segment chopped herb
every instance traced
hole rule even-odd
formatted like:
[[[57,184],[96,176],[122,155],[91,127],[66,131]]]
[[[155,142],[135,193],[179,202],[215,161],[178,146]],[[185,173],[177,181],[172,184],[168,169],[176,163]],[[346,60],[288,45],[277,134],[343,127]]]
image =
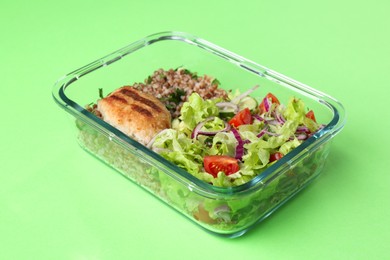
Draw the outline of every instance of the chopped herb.
[[[165,105],[168,110],[170,111],[175,109],[176,107],[174,104],[170,103],[169,103]]]
[[[187,69],[183,69],[183,73],[191,76],[192,79],[197,79],[198,77],[197,73],[194,73]],[[178,70],[183,68],[183,65],[180,66],[174,69],[174,71],[178,71]]]
[[[176,88],[174,93],[173,93],[166,99],[170,102],[174,102],[175,104],[179,104],[181,101],[181,97],[186,95],[186,93],[183,89],[177,88]]]
[[[187,69],[184,69],[184,74],[192,75],[192,72]]]
[[[194,73],[187,69],[184,69],[184,74],[190,75],[192,79],[197,79],[198,78],[197,73]]]
[[[104,98],[103,93],[103,89],[101,88],[98,89],[99,93],[99,96],[102,100]]]
[[[152,82],[152,77],[150,76],[148,76],[147,81],[146,83],[149,84]]]
[[[214,79],[211,84],[213,85],[217,84],[215,85],[220,85],[220,83],[218,79],[214,78]]]

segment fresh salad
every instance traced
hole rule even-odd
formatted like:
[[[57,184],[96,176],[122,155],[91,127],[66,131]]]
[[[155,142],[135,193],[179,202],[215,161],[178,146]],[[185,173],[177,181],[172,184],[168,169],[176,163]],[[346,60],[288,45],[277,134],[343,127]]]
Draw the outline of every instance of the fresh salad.
[[[237,93],[229,93],[228,100],[219,98],[211,99],[203,99],[195,92],[191,94],[180,110],[180,116],[172,121],[172,128],[166,129],[157,134],[147,146],[151,149],[196,177],[215,186],[224,187],[238,186],[251,180],[303,142],[324,126],[317,123],[314,112],[307,109],[303,101],[293,96],[284,106],[274,94],[269,93],[262,97],[252,97],[251,95],[258,85],[241,94]]]
[[[235,92],[215,92],[212,98],[207,97],[207,92],[203,92],[204,96],[188,88],[188,82],[193,82],[193,86],[202,86],[206,89],[218,90],[215,79],[208,77],[199,77],[185,70],[158,70],[144,85],[136,86],[151,94],[156,84],[172,91],[160,97],[171,110],[173,117],[172,127],[158,132],[146,146],[204,182],[220,187],[230,187],[242,185],[257,176],[288,153],[301,144],[323,126],[317,122],[313,111],[308,109],[300,98],[292,97],[284,104],[274,94],[265,92],[260,96],[254,95],[258,85],[243,93]],[[143,160],[140,156],[114,141],[82,120],[76,120],[79,131],[78,138],[82,147],[119,171],[123,174],[207,229],[222,234],[234,234],[267,216],[295,193],[301,189],[317,176],[322,168],[328,153],[329,145],[321,145],[292,167],[276,174],[249,192],[226,193],[215,192],[209,197],[195,191],[177,181],[169,175]],[[86,108],[98,117],[102,117],[95,104],[90,104]],[[156,89],[155,97],[161,93]]]

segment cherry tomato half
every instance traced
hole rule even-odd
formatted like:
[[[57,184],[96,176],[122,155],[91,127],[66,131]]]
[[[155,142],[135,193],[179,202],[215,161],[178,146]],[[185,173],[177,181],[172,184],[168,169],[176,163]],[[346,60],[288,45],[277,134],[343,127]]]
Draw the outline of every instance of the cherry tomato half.
[[[218,177],[217,176],[220,171],[224,172],[226,176],[232,174],[236,172],[240,169],[238,162],[238,160],[234,158],[229,156],[219,155],[212,155],[210,156],[205,156],[204,159],[204,167],[206,172],[214,176],[214,177]]]
[[[280,103],[278,99],[271,93],[269,93],[264,97],[266,98],[272,102],[272,103],[276,103],[276,104],[280,105]],[[264,101],[262,101],[259,106],[260,113],[262,113],[266,112],[265,105],[264,106]]]
[[[306,115],[307,118],[312,119],[315,123],[316,121],[316,120],[313,110],[310,110]]]
[[[283,154],[279,152],[274,152],[276,153],[272,153],[270,156],[269,161],[272,162],[276,161],[282,158],[283,156]]]
[[[237,113],[233,118],[229,120],[229,124],[235,127],[246,124],[252,124],[253,120],[251,113],[249,109],[250,108],[245,108]]]

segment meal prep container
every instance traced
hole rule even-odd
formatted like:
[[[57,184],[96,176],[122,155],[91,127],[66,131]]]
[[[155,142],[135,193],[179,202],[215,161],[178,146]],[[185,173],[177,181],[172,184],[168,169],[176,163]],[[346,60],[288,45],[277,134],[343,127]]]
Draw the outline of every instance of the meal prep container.
[[[203,228],[213,233],[229,237],[240,236],[268,216],[319,175],[327,158],[332,138],[342,129],[345,119],[345,113],[342,105],[335,99],[314,89],[202,39],[186,33],[178,32],[163,32],[148,36],[66,75],[57,81],[53,89],[53,97],[57,104],[73,116],[72,120],[78,141],[81,147],[178,211]],[[283,104],[292,96],[302,99],[307,107],[315,111],[317,122],[324,124],[323,128],[249,182],[239,186],[226,188],[213,186],[198,179],[103,121],[86,110],[85,106],[99,99],[98,91],[101,87],[106,94],[124,85],[132,85],[136,82],[141,82],[159,68],[169,69],[183,67],[201,75],[209,75],[217,78],[222,89],[238,89],[242,92],[256,85],[260,86],[250,96],[255,97],[264,97],[266,93],[273,92]]]

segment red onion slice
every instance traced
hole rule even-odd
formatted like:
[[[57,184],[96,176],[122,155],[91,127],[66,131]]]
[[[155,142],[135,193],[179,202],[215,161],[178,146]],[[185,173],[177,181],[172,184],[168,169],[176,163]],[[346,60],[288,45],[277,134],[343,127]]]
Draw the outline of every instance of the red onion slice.
[[[231,100],[231,102],[236,104],[239,103],[240,100],[249,95],[255,90],[259,87],[259,85],[255,85],[255,86],[246,91],[240,95]]]
[[[259,138],[260,138],[267,132],[265,127],[264,130],[263,128],[257,136]]]
[[[270,125],[280,125],[281,124],[278,120],[272,119],[274,120],[266,120],[266,123]]]
[[[228,132],[231,128],[230,124],[227,123],[227,122],[223,122],[225,123],[225,128],[220,130],[214,131],[198,131],[198,135],[203,135],[212,136],[220,132]]]
[[[280,124],[284,124],[286,120],[285,120],[283,116],[280,112],[276,111],[274,114],[274,115],[276,119]]]
[[[268,112],[270,109],[272,104],[266,96],[263,100],[264,107],[266,112]]]
[[[300,134],[296,135],[296,138],[299,140],[306,140],[308,137],[309,136],[305,133]]]
[[[298,126],[296,130],[297,133],[308,133],[311,131],[307,128],[309,127],[303,126]]]
[[[265,133],[271,136],[280,136],[280,134],[275,133],[267,131]]]
[[[208,118],[203,121],[198,123],[193,130],[191,134],[191,138],[193,139],[196,138],[199,133],[200,129],[205,125],[205,123],[210,121],[214,119],[214,117],[210,117]]]
[[[147,148],[151,149],[151,148],[157,137],[158,136],[170,130],[170,128],[166,128],[168,129],[165,129],[157,133],[149,142],[146,146]]]
[[[219,206],[214,209],[214,214],[223,219],[224,221],[229,222],[231,221],[231,210],[229,206],[225,204],[226,205],[223,205]]]
[[[226,111],[226,109],[233,109],[233,112],[236,113],[240,110],[239,109],[238,105],[231,102],[218,102],[220,103],[216,103],[216,106],[221,109],[219,110],[222,112]]]
[[[262,129],[258,135],[257,133],[257,137],[260,138],[265,134],[269,135],[270,136],[280,136],[280,134],[274,133],[267,130],[267,127],[266,127]]]
[[[258,120],[261,121],[265,121],[265,119],[259,115],[255,114],[254,116],[253,114],[253,118]]]
[[[193,131],[192,130],[191,137],[192,139],[197,138],[198,135],[201,135],[212,136],[220,132],[226,132],[230,130],[231,128],[230,124],[224,121],[225,127],[225,128],[220,130],[214,131],[201,131],[202,127],[208,122],[214,120],[215,117],[210,117],[197,124]]]

